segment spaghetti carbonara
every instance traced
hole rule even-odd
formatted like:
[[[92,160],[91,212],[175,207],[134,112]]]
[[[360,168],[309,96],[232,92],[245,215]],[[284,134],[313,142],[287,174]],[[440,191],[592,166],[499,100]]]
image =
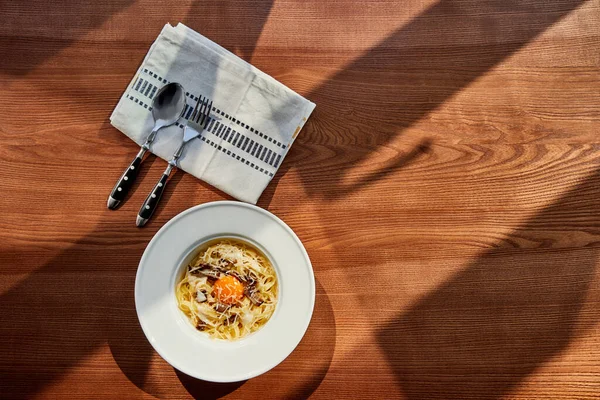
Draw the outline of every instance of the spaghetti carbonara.
[[[212,244],[198,254],[188,265],[182,279],[176,287],[176,295],[179,307],[197,329],[206,333],[211,337],[229,340],[235,340],[258,330],[267,322],[274,312],[277,300],[278,290],[277,278],[274,269],[267,258],[254,247],[236,240],[226,239]]]

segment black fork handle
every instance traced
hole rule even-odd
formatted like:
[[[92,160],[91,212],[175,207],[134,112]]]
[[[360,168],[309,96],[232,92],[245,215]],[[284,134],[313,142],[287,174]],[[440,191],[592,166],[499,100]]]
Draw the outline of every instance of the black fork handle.
[[[137,216],[136,221],[136,226],[141,227],[145,225],[151,217],[157,208],[169,178],[172,170],[174,167],[173,165],[169,164],[161,177],[145,200],[140,209]]]
[[[124,201],[135,180],[138,175],[140,168],[146,149],[142,148],[138,153],[135,158],[123,173],[110,194],[107,203],[107,207],[114,210],[118,208],[120,204]]]

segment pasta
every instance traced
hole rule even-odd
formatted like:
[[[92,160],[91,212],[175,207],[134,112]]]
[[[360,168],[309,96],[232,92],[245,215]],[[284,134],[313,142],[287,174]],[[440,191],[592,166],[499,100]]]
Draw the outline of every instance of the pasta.
[[[196,328],[214,338],[229,340],[236,340],[261,328],[271,317],[276,307],[278,291],[278,283],[274,269],[267,258],[257,249],[241,241],[229,239],[223,239],[212,243],[189,263],[181,280],[176,287],[176,295],[179,308]]]

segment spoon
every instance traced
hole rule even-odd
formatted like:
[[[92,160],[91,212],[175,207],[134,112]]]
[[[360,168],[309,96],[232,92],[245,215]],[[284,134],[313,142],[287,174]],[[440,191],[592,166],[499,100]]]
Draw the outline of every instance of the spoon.
[[[124,172],[109,196],[107,203],[108,209],[116,209],[124,200],[134,181],[138,174],[144,156],[155,139],[157,133],[160,129],[174,124],[179,118],[183,111],[186,104],[185,91],[181,84],[177,83],[169,83],[161,88],[153,99],[152,106],[152,114],[154,121],[154,127],[135,158],[130,165]]]

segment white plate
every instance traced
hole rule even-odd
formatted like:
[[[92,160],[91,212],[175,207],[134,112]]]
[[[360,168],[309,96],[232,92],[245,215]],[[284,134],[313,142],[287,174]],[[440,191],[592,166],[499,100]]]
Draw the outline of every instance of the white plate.
[[[177,369],[195,378],[216,382],[232,382],[244,380],[257,376],[273,368],[285,359],[299,343],[309,324],[313,311],[315,296],[315,285],[312,267],[308,256],[300,240],[286,224],[274,215],[260,208],[244,203],[229,201],[220,201],[197,206],[180,213],[159,230],[148,245],[141,259],[136,277],[135,298],[137,314],[146,337],[160,356]],[[247,241],[261,249],[274,265],[279,283],[279,297],[275,312],[269,321],[260,330],[237,341],[232,342],[210,338],[204,333],[197,331],[178,308],[175,295],[175,286],[179,271],[199,245],[217,237],[237,237]]]

